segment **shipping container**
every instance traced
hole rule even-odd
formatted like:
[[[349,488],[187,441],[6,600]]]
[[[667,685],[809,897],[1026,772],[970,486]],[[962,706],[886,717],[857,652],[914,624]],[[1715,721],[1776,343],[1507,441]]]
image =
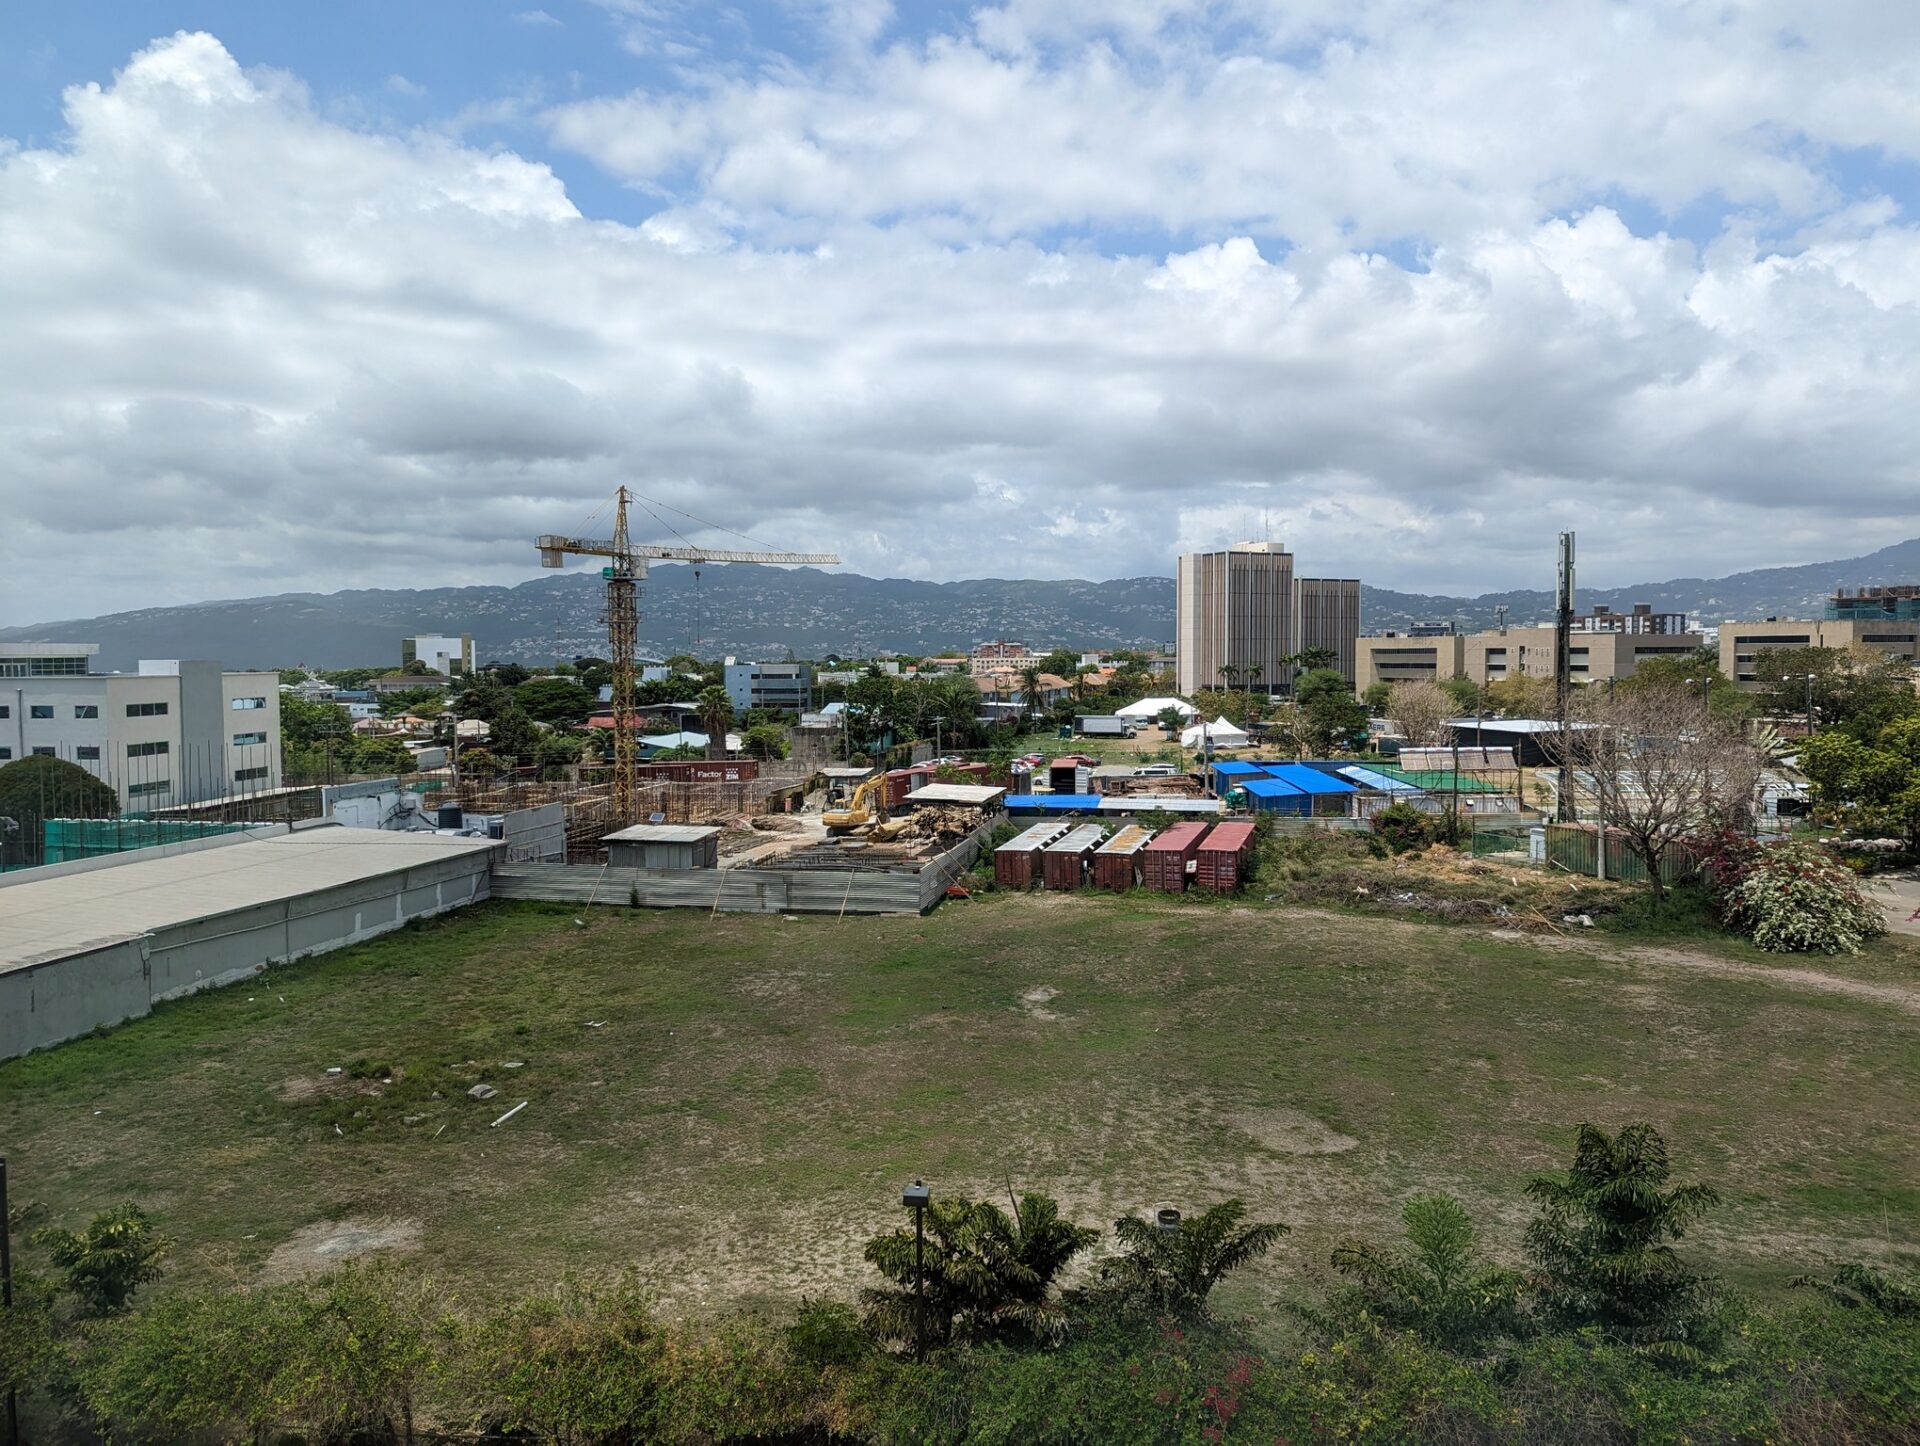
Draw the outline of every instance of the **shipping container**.
[[[1123,827],[1094,853],[1092,861],[1093,882],[1095,886],[1118,892],[1127,892],[1138,884],[1145,848],[1154,836],[1153,831],[1142,825],[1135,824]]]
[[[1074,825],[1064,821],[1046,821],[1033,825],[994,850],[995,883],[1006,888],[1024,889],[1035,881],[1038,873],[1036,862],[1044,849],[1064,836]]]
[[[1080,825],[1045,849],[1042,856],[1044,886],[1050,890],[1074,890],[1083,886],[1088,862],[1093,852],[1105,838],[1105,830],[1098,824]]]
[[[1188,864],[1194,860],[1198,848],[1209,827],[1201,823],[1184,823],[1170,827],[1149,842],[1143,852],[1143,882],[1147,888],[1167,892],[1182,892],[1186,888]]]
[[[1195,888],[1217,893],[1235,892],[1242,886],[1250,869],[1255,834],[1253,823],[1230,822],[1217,825],[1196,850]]]

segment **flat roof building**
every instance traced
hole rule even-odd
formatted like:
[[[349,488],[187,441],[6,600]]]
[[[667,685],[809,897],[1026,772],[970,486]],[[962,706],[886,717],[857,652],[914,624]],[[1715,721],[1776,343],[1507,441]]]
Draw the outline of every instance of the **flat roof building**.
[[[1750,622],[1724,622],[1719,627],[1719,659],[1721,671],[1744,690],[1755,691],[1764,686],[1755,672],[1759,655],[1766,650],[1811,647],[1842,649],[1864,646],[1882,654],[1920,661],[1920,613],[1903,621],[1897,618],[1868,621],[1863,619],[1783,620],[1769,618]],[[1904,599],[1893,599],[1896,606]]]
[[[1243,542],[1219,551],[1186,554],[1179,557],[1176,588],[1177,688],[1183,694],[1230,684],[1266,692],[1290,692],[1298,670],[1286,660],[1308,649],[1324,649],[1333,656],[1333,668],[1352,681],[1360,622],[1360,584],[1357,579],[1297,578],[1292,554],[1278,543]]]
[[[724,685],[735,710],[764,708],[800,714],[811,709],[813,676],[810,665],[796,662],[738,662],[730,658],[724,664]]]
[[[470,675],[474,672],[474,648],[471,634],[455,635],[418,635],[402,639],[402,668],[417,661],[424,664],[434,673],[447,676]]]
[[[1441,681],[1464,676],[1483,686],[1516,676],[1555,678],[1555,629],[1550,626],[1515,626],[1469,634],[1407,635],[1394,633],[1357,639],[1354,684],[1358,693],[1378,682]],[[1631,677],[1640,663],[1656,657],[1688,656],[1708,645],[1704,634],[1686,629],[1686,614],[1656,612],[1642,603],[1626,614],[1602,606],[1575,619],[1570,648],[1570,676],[1573,682],[1586,683]]]
[[[39,753],[73,762],[115,790],[124,811],[138,812],[281,787],[280,681],[271,671],[224,672],[217,661],[143,659],[133,673],[94,673],[89,668],[98,648],[94,644],[0,643],[0,764]]]

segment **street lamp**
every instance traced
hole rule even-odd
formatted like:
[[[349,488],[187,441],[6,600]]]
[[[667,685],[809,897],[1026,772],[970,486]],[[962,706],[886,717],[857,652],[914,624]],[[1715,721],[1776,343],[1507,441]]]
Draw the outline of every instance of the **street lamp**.
[[[915,1220],[915,1331],[916,1353],[925,1356],[925,1314],[923,1257],[924,1235],[923,1227],[924,1213],[930,1203],[930,1189],[918,1178],[911,1184],[903,1189],[902,1204],[913,1209]]]
[[[1805,674],[1806,692],[1806,726],[1807,736],[1811,737],[1814,731],[1813,687],[1816,677],[1814,673]]]
[[[941,727],[945,721],[944,716],[935,716],[932,720],[936,730],[936,763],[944,756],[942,741]]]

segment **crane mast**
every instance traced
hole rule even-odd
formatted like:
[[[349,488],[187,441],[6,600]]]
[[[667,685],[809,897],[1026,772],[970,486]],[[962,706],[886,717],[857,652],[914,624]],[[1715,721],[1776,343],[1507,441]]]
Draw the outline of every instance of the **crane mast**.
[[[617,490],[613,538],[604,541],[542,534],[536,541],[543,567],[560,568],[570,555],[607,558],[601,574],[606,584],[605,614],[613,678],[611,693],[613,736],[612,798],[619,819],[629,822],[637,818],[637,779],[634,728],[635,658],[638,640],[638,591],[650,560],[744,563],[778,565],[838,565],[838,554],[711,549],[693,546],[671,547],[631,543],[628,520],[631,491],[623,485]]]

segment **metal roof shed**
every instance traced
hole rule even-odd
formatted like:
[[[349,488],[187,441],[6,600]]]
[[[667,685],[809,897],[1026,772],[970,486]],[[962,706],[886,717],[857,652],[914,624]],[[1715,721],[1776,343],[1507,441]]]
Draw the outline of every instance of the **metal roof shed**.
[[[1094,813],[1099,811],[1103,799],[1097,794],[1025,794],[1007,796],[1005,806],[1010,813]]]
[[[641,824],[604,836],[609,867],[676,870],[717,868],[719,828],[707,826]]]
[[[1365,789],[1390,794],[1413,794],[1422,791],[1415,785],[1365,767],[1356,765],[1341,767],[1340,774]]]
[[[1250,807],[1257,812],[1281,813],[1304,816],[1311,813],[1312,795],[1279,778],[1264,776],[1247,779],[1237,785],[1248,797]]]
[[[905,799],[907,806],[916,808],[925,805],[955,805],[985,809],[997,805],[1006,794],[1006,789],[994,786],[958,784],[935,782],[914,790]]]

